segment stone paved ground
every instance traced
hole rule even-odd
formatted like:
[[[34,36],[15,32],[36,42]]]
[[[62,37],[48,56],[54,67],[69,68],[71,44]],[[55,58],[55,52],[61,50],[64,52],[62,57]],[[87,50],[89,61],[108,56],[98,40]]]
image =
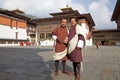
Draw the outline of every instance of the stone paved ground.
[[[10,47],[6,48],[0,48],[0,80],[49,80],[47,79],[52,80],[52,77],[50,75],[51,72],[44,62],[42,57],[38,56],[37,53],[39,53],[43,51],[43,52],[45,51],[46,52],[47,50],[50,51],[49,49],[46,50],[42,49],[42,50],[34,48],[26,47],[16,47],[18,48],[14,47]]]
[[[54,68],[54,62],[52,58],[53,50],[53,48],[51,47],[34,47],[36,46],[30,47],[27,46],[23,47],[0,47],[0,80],[74,80],[74,76],[69,76],[64,74],[60,72],[59,76],[55,77],[53,74]],[[98,48],[97,50],[94,46],[92,47],[88,47],[83,50],[84,53],[83,58],[83,72],[81,72],[81,80],[120,80],[120,47],[116,46],[100,46],[99,50]],[[67,70],[72,71],[72,63],[69,61],[67,61]],[[60,64],[60,68],[61,70],[61,66]]]

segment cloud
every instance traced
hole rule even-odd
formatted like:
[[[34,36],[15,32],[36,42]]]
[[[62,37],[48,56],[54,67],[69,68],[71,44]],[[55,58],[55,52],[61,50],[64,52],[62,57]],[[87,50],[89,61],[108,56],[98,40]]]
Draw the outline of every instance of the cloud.
[[[74,2],[74,0],[0,0],[0,7],[6,9],[11,10],[15,10],[13,9],[19,8],[19,9],[24,11],[25,13],[33,15],[38,17],[39,18],[43,18],[50,17],[49,13],[53,13],[60,12],[60,9],[65,7],[67,3],[74,9],[79,11],[81,15],[82,14],[90,12],[90,14],[91,14],[96,25],[95,28],[98,29],[103,29],[116,28],[116,24],[115,23],[110,21],[111,17],[113,12],[112,12],[108,9],[107,5],[107,3],[108,5],[110,0],[97,0],[98,2],[93,1],[90,5],[86,6],[83,6],[85,5],[79,2]],[[87,7],[89,8],[87,11]]]
[[[84,13],[86,11],[84,6],[82,4],[78,3],[72,3],[72,1],[70,0],[66,1],[68,0],[46,0],[48,1],[44,0],[28,0],[30,1],[26,0],[0,0],[1,2],[1,3],[0,7],[10,10],[15,10],[13,9],[19,8],[27,13],[35,15],[39,17],[48,17],[50,12],[51,13],[52,13],[60,11],[60,9],[65,7],[68,2],[68,5],[72,7],[74,9],[79,10],[80,13]],[[79,5],[79,9],[78,7]]]
[[[89,6],[89,10],[91,14],[92,16],[93,14],[93,18],[96,24],[96,27],[94,28],[99,29],[107,29],[116,28],[116,24],[110,21],[111,20],[112,12],[110,11],[109,10],[107,6],[107,5],[109,2],[109,0],[101,0],[97,2],[92,2]]]
[[[75,2],[71,1],[72,2],[69,2],[70,7],[71,7],[75,10],[77,10],[81,13],[79,14],[83,14],[87,12],[86,7],[82,4],[78,2]]]
[[[52,12],[61,11],[59,9],[63,7],[65,7],[66,3],[66,0],[61,0],[63,1],[59,0],[46,0],[48,1],[44,0],[28,0],[30,1],[26,0],[0,0],[1,1],[0,5],[1,3],[0,7],[10,10],[15,10],[13,9],[19,8],[27,13],[34,15],[36,15],[38,17],[47,17],[50,15],[48,14]]]

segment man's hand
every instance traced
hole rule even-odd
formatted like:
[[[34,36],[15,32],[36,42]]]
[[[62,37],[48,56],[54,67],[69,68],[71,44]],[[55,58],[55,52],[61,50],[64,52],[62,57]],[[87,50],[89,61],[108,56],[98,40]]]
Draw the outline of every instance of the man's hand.
[[[64,41],[65,44],[66,42],[66,45],[68,41],[68,37],[66,37]]]
[[[77,49],[82,49],[78,47],[77,47]]]
[[[89,41],[92,35],[92,32],[96,29],[92,28],[92,30],[88,33],[87,38]]]
[[[91,31],[93,32],[95,29],[93,26]]]

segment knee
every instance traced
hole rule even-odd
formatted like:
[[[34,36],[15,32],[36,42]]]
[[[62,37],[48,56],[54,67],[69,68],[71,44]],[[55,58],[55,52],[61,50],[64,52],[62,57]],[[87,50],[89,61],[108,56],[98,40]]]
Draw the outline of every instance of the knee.
[[[80,64],[80,62],[73,62],[73,64]]]
[[[66,62],[66,60],[61,61],[64,62]]]
[[[56,63],[60,62],[58,61],[60,60],[55,60]]]

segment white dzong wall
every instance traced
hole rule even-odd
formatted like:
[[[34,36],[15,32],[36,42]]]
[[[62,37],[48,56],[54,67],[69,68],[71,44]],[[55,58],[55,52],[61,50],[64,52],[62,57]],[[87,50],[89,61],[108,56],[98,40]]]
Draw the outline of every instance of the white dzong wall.
[[[89,39],[91,40],[87,40],[86,38],[86,46],[92,46],[92,38]],[[83,27],[85,27],[88,26],[84,23],[83,22],[81,26]],[[87,32],[86,37],[89,32],[89,29],[84,28],[86,29],[86,34]]]
[[[27,34],[26,29],[20,28],[16,29],[15,27],[11,28],[10,26],[2,25],[0,25],[0,39],[16,39],[16,32],[18,32],[18,39],[22,40],[26,40],[27,38]]]

